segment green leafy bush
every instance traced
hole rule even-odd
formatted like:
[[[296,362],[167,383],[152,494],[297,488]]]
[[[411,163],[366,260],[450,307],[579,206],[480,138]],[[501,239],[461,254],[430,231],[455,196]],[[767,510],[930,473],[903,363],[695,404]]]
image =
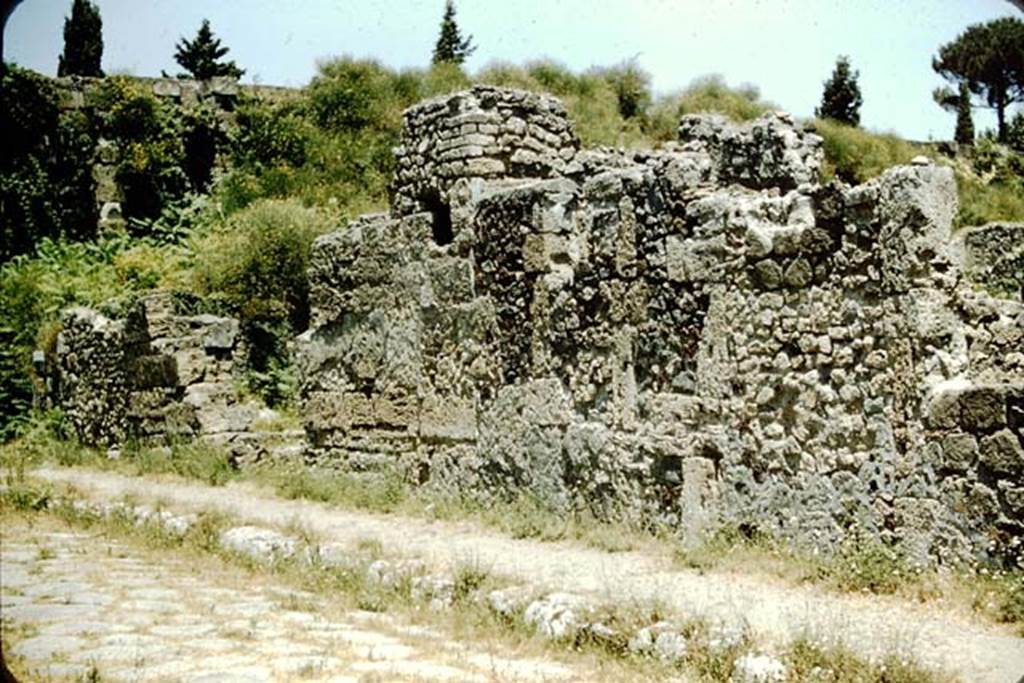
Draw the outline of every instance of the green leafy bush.
[[[93,180],[90,165],[96,136],[85,116],[74,112],[60,113],[58,92],[46,78],[12,65],[4,68],[0,88],[0,137],[4,150],[0,157],[0,262],[31,250],[36,242],[45,237],[55,238],[64,235],[78,240],[95,235],[96,217]]]
[[[317,125],[326,131],[370,129],[380,131],[397,131],[401,123],[401,111],[405,105],[396,86],[396,73],[373,60],[357,60],[347,56],[320,65],[319,73],[308,86],[309,108]]]
[[[209,295],[223,297],[238,307],[244,314],[267,310],[292,322],[296,330],[305,329],[308,319],[308,283],[306,276],[313,240],[333,226],[333,220],[326,211],[304,207],[297,201],[262,200],[232,216],[197,244],[196,278],[199,291]]]
[[[280,164],[296,167],[306,163],[307,151],[313,131],[313,124],[302,115],[300,104],[294,101],[270,102],[255,98],[243,98],[235,111],[236,127],[233,133],[230,146],[233,164],[244,166],[272,166]]]
[[[284,401],[291,394],[294,385],[287,354],[287,340],[308,326],[309,310],[307,273],[313,240],[334,226],[333,218],[327,212],[303,206],[295,200],[261,200],[240,211],[196,244],[195,284],[198,291],[214,299],[223,300],[240,318],[249,348],[250,386],[272,404]]]

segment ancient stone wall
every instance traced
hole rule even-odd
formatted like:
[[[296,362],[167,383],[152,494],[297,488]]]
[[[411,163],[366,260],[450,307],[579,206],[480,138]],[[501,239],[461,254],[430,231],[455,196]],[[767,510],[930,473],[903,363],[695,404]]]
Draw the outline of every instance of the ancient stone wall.
[[[159,293],[140,298],[121,319],[112,319],[88,308],[75,308],[64,312],[56,353],[56,401],[80,440],[87,444],[116,447],[130,440],[151,445],[163,445],[197,437],[228,447],[239,460],[252,460],[260,455],[259,439],[252,432],[253,423],[260,417],[260,406],[240,399],[237,388],[245,362],[246,352],[237,319],[210,315],[185,313],[170,293]]]
[[[994,223],[988,225],[966,229],[959,237],[959,242],[962,246],[964,269],[966,276],[999,296],[1024,299],[1024,224]]]
[[[922,159],[858,187],[820,183],[821,139],[780,113],[738,126],[713,115],[684,117],[678,142],[654,151],[580,150],[562,108],[551,98],[483,87],[418,105],[407,112],[390,215],[368,215],[316,242],[311,270],[312,328],[297,340],[310,460],[356,470],[397,465],[422,482],[495,496],[526,490],[557,507],[586,507],[601,515],[632,515],[681,527],[691,538],[725,523],[755,528],[825,549],[853,534],[898,541],[919,561],[992,554],[1017,555],[1024,532],[1024,354],[1024,302],[992,297],[970,278],[1009,267],[979,246],[984,240],[950,234],[957,196],[952,172]]]

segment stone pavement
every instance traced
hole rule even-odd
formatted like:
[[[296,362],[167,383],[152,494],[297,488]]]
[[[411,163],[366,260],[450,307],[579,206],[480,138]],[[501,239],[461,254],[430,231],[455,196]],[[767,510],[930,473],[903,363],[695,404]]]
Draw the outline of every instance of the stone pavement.
[[[591,680],[591,674],[575,672],[554,662],[511,656],[488,644],[451,642],[432,628],[401,623],[396,617],[342,608],[329,598],[275,585],[275,581],[212,561],[199,561],[148,552],[90,532],[63,528],[50,519],[4,519],[0,558],[0,605],[7,656],[15,661],[16,669],[34,681],[89,680],[91,673],[103,681],[187,681],[191,683],[234,683],[266,681],[508,681]]]

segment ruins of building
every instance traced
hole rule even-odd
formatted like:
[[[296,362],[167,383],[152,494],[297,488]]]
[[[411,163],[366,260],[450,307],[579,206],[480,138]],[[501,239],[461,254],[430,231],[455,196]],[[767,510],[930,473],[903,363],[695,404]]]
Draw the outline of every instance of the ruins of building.
[[[716,116],[683,116],[678,143],[653,151],[581,150],[559,100],[488,86],[420,103],[406,112],[389,215],[366,216],[316,242],[311,270],[312,326],[300,339],[303,407],[312,460],[356,469],[394,464],[436,485],[488,491],[528,491],[552,506],[589,508],[599,515],[636,514],[694,531],[732,522],[828,548],[854,530],[905,542],[913,558],[1016,548],[1024,531],[1024,304],[990,297],[964,274],[965,252],[973,274],[995,270],[1020,285],[1024,226],[993,226],[1011,248],[985,254],[986,229],[970,231],[966,242],[951,233],[957,200],[953,171],[921,159],[858,187],[821,183],[822,140],[783,114],[769,114],[742,126]]]
[[[247,464],[276,453],[296,454],[292,448],[294,435],[284,430],[265,434],[256,427],[268,412],[241,393],[243,369],[247,366],[247,350],[237,319],[188,310],[188,303],[167,292],[157,292],[131,303],[119,318],[85,308],[73,308],[63,312],[53,368],[53,399],[80,441],[91,445],[109,447],[116,453],[125,444],[165,446],[196,439],[227,449],[236,463]]]
[[[821,182],[822,140],[784,114],[772,113],[742,125],[711,115],[682,117],[678,142],[650,151],[582,150],[560,102],[548,96],[482,86],[419,104],[406,112],[389,214],[365,216],[315,242],[311,270],[311,328],[295,342],[309,463],[362,471],[398,467],[416,482],[481,495],[531,494],[550,506],[669,524],[693,538],[726,524],[759,530],[827,550],[854,534],[900,542],[912,559],[943,561],[989,554],[1018,559],[1024,531],[1024,308],[1021,295],[1024,226],[1002,224],[952,232],[957,193],[952,171],[921,158],[857,187]]]

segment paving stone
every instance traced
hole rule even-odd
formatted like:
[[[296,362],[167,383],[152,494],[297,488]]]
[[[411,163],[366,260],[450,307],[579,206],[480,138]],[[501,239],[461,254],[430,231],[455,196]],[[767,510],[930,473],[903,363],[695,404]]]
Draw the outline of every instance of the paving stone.
[[[170,638],[182,638],[193,639],[207,635],[217,630],[217,626],[210,624],[164,624],[151,627],[149,631],[152,635]]]
[[[341,666],[342,662],[339,658],[331,656],[310,656],[301,655],[284,657],[274,661],[274,672],[281,674],[290,674],[306,678],[323,675]]]
[[[190,566],[172,561],[146,564],[133,557],[110,556],[89,534],[54,536],[48,541],[76,557],[74,562],[54,563],[29,553],[17,554],[13,565],[5,566],[5,575],[23,573],[32,579],[30,594],[12,596],[10,586],[1,583],[5,621],[29,624],[37,630],[35,636],[13,643],[12,652],[22,656],[28,671],[37,672],[32,680],[79,680],[95,666],[103,681],[140,683],[177,681],[224,682],[295,680],[340,681],[377,680],[489,681],[485,674],[494,670],[467,660],[466,665],[423,659],[424,651],[405,640],[440,639],[442,634],[423,626],[404,624],[393,615],[358,610],[334,615],[281,608],[300,600],[318,605],[325,600],[316,594],[284,587],[241,584],[236,588],[198,583]],[[454,651],[447,643],[435,642],[432,647],[446,653]],[[504,669],[515,674],[531,671],[525,664],[518,670],[509,665]],[[462,644],[458,651],[474,654],[469,645]]]
[[[384,675],[411,677],[418,679],[449,681],[476,681],[485,682],[490,680],[487,676],[442,664],[426,661],[370,661],[368,662],[356,662],[349,667],[353,670],[360,672]]]
[[[121,608],[128,611],[151,613],[169,613],[180,612],[184,610],[184,606],[180,603],[169,602],[161,600],[128,600],[121,603]]]
[[[67,621],[89,617],[94,617],[96,613],[96,607],[90,605],[44,604],[33,603],[13,606],[4,610],[4,618],[16,622],[29,622],[34,623],[58,621]]]
[[[71,621],[54,623],[40,628],[40,634],[56,636],[61,635],[99,635],[130,630],[130,626],[122,623],[114,623],[103,621]]]
[[[12,647],[12,653],[29,660],[50,660],[59,658],[80,648],[85,642],[82,638],[67,636],[42,635],[29,638],[18,643]]]
[[[86,664],[74,664],[62,662],[55,662],[32,668],[32,672],[37,675],[42,680],[72,680],[76,681],[83,680],[89,674],[92,667]]]
[[[245,671],[229,671],[208,673],[193,677],[188,679],[189,683],[262,683],[272,681],[273,677],[270,671],[261,667],[252,667]]]
[[[141,600],[168,601],[181,600],[181,594],[178,590],[173,590],[162,588],[154,587],[150,588],[136,589],[129,591],[127,595],[132,599]]]

